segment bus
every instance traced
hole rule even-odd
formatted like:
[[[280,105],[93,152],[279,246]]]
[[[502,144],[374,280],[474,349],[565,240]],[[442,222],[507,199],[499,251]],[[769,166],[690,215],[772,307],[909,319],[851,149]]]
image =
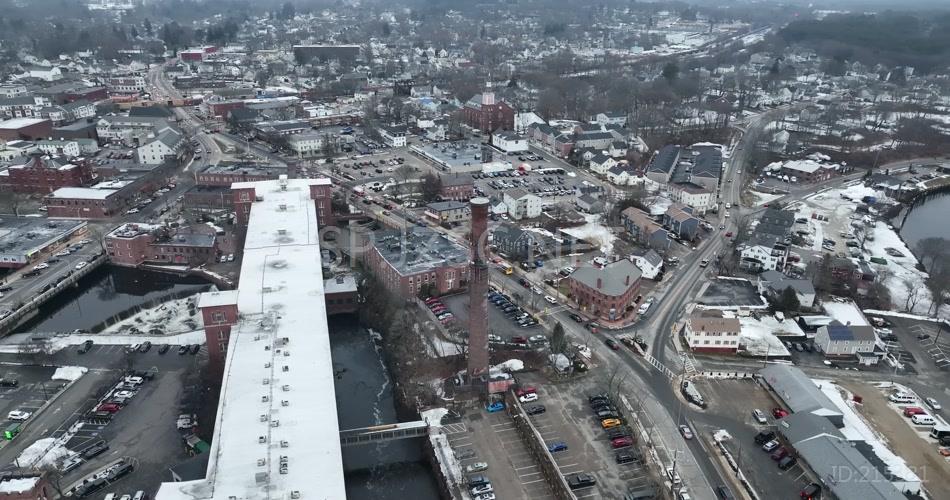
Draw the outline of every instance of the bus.
[[[560,175],[564,175],[566,171],[562,168],[556,167],[549,168],[545,168],[535,169],[534,172],[538,174],[544,175],[551,174]]]
[[[513,269],[510,265],[504,264],[499,264],[498,269],[506,275],[510,275],[513,273]]]

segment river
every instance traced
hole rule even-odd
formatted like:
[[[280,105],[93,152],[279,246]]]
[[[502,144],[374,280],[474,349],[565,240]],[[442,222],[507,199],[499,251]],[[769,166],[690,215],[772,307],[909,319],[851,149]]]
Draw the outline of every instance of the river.
[[[197,279],[104,266],[82,279],[78,285],[62,293],[42,307],[36,317],[19,327],[17,331],[51,332],[90,328],[124,311],[163,297],[190,291],[199,292],[208,288],[207,282]],[[342,428],[356,428],[397,421],[391,382],[381,354],[371,334],[351,317],[340,316],[329,319],[334,370],[337,374],[335,385],[338,416]],[[420,499],[426,500],[439,498],[437,484],[425,460],[421,440],[414,439],[390,442],[375,446],[361,446],[344,449],[347,497],[352,500]]]
[[[947,218],[950,213],[950,192],[945,191],[926,197],[913,207],[907,215],[900,229],[900,235],[911,250],[915,252],[917,243],[921,240],[930,237],[941,237],[950,241],[950,223],[947,222]]]

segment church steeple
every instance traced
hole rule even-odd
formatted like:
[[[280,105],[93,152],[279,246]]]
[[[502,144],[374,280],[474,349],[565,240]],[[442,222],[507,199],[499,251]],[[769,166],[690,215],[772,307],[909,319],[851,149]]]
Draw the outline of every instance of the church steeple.
[[[482,94],[482,100],[481,104],[484,106],[490,106],[495,104],[495,96],[492,90],[491,80],[491,76],[489,74],[489,78],[486,83],[485,90]]]

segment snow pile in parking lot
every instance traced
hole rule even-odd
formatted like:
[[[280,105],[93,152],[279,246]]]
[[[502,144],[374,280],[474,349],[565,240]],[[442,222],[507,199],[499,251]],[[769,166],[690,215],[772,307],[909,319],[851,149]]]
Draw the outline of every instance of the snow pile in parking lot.
[[[441,426],[441,420],[449,411],[445,408],[434,408],[427,410],[423,411],[420,415],[422,420],[428,422],[430,426]]]
[[[54,380],[58,380],[75,381],[88,371],[88,369],[84,367],[74,366],[65,366],[57,368],[51,379]]]
[[[24,450],[16,460],[22,468],[42,468],[48,466],[54,466],[71,453],[65,446],[65,442],[51,437],[37,440]]]
[[[511,359],[497,365],[492,366],[490,370],[492,374],[496,373],[507,372],[516,372],[520,371],[524,369],[524,362],[518,359]]]

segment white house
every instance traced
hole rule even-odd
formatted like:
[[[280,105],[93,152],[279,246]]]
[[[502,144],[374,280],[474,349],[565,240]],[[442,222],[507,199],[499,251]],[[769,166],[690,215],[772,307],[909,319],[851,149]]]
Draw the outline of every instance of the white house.
[[[606,113],[599,113],[595,116],[594,123],[605,125],[618,125],[622,127],[626,125],[627,119],[626,113],[622,112],[608,112]]]
[[[407,127],[403,124],[398,126],[381,126],[379,129],[380,134],[386,144],[393,148],[406,146]]]
[[[605,175],[608,181],[615,185],[622,186],[633,185],[637,183],[638,179],[630,166],[622,163],[618,163],[607,171]]]
[[[589,165],[591,171],[600,175],[606,175],[611,168],[617,165],[617,161],[613,158],[602,153],[596,153],[590,160]]]
[[[723,311],[713,310],[702,310],[692,314],[686,322],[684,334],[687,344],[691,350],[701,352],[733,354],[738,351],[741,328],[740,319],[733,317],[724,317]]]
[[[535,218],[540,216],[542,207],[541,202],[541,198],[520,188],[508,190],[504,194],[504,203],[508,210],[508,215],[517,220]]]
[[[165,128],[156,136],[137,149],[137,154],[138,162],[143,164],[156,165],[163,163],[169,157],[173,157],[178,155],[184,142],[184,136],[179,132],[170,128]]]
[[[24,74],[20,75],[21,78],[35,78],[46,81],[55,81],[62,78],[62,72],[58,67],[32,66],[28,66]]]
[[[526,137],[509,131],[500,131],[493,134],[491,138],[493,147],[494,146],[506,154],[515,154],[528,151],[528,141]]]
[[[864,325],[843,325],[838,322],[834,322],[826,326],[819,327],[814,338],[814,346],[826,356],[855,356],[861,353],[869,354],[873,352],[877,338],[872,326]]]
[[[816,299],[816,292],[811,281],[804,279],[792,279],[777,271],[773,270],[768,270],[761,273],[757,279],[757,285],[760,292],[764,295],[780,296],[786,288],[792,288],[801,306],[809,308],[813,307]]]
[[[305,132],[298,134],[294,134],[287,137],[287,144],[290,149],[296,153],[298,157],[309,156],[320,153],[323,149],[325,140],[327,139],[327,134],[322,134],[314,132]]]
[[[713,192],[705,187],[697,184],[687,182],[683,183],[674,183],[669,185],[670,193],[670,197],[673,201],[678,202],[696,209],[699,214],[703,214],[706,210],[710,208],[713,202]]]
[[[663,260],[661,256],[652,249],[649,249],[641,254],[635,254],[631,256],[635,264],[641,271],[643,277],[651,280],[655,280],[662,270]]]
[[[36,147],[42,151],[50,155],[64,155],[70,157],[78,157],[81,153],[80,145],[77,141],[71,140],[42,140],[36,142]]]
[[[514,128],[518,133],[525,133],[530,125],[537,123],[538,124],[547,124],[540,116],[533,112],[527,112],[525,113],[515,113]]]
[[[609,155],[614,158],[622,158],[626,157],[628,151],[628,147],[624,142],[618,141],[613,141],[608,150]]]

